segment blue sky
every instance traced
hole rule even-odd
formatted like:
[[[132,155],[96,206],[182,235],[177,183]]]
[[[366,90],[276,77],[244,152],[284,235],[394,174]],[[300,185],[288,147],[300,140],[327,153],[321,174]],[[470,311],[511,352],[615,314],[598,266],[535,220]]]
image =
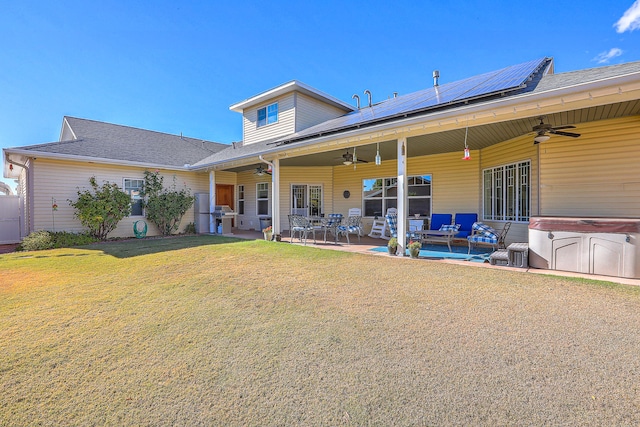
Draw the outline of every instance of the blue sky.
[[[232,104],[294,79],[298,80],[349,103],[352,95],[370,89],[374,102],[431,86],[433,69],[439,69],[441,84],[545,56],[554,56],[556,72],[561,72],[640,60],[640,0],[586,1],[570,4],[554,1],[464,1],[452,2],[382,1],[201,1],[27,1],[5,2],[0,19],[0,148],[21,146],[57,141],[64,115],[120,124],[225,143],[241,140],[241,116],[227,108]]]

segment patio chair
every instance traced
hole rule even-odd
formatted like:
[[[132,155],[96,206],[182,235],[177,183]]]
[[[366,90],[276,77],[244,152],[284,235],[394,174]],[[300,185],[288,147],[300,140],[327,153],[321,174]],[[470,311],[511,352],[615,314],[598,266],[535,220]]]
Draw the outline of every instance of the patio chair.
[[[444,225],[452,225],[452,214],[432,214],[430,223],[429,230],[439,230]]]
[[[472,234],[473,228],[473,224],[478,221],[478,217],[477,213],[456,213],[455,216],[454,224],[460,224],[459,232],[454,237],[463,239],[467,237]]]
[[[390,236],[396,238],[398,237],[397,224],[398,219],[397,218],[397,213],[388,213],[385,217],[390,234]],[[407,241],[412,240],[410,239],[416,240],[420,240],[420,237],[414,237],[411,232],[407,232],[406,237]]]
[[[327,215],[327,216],[324,220],[322,225],[324,229],[324,241],[326,244],[327,238],[327,232],[329,231],[334,235],[335,243],[337,243],[338,238],[338,234],[337,228],[342,222],[343,214],[337,213],[332,213]]]
[[[377,216],[373,221],[371,231],[367,236],[374,238],[379,238],[388,240],[391,238],[387,234],[388,227],[387,222],[385,217],[380,218],[379,220]],[[390,214],[397,213],[397,208],[388,208],[386,214]]]
[[[340,236],[345,235],[347,239],[347,243],[350,244],[349,234],[357,234],[359,243],[362,234],[363,234],[362,220],[361,211],[359,208],[350,208],[349,211],[349,215],[346,219],[345,223],[337,226],[337,231]]]
[[[300,241],[306,245],[307,238],[309,234],[313,234],[314,243],[316,243],[316,237],[315,235],[316,229],[311,223],[308,218],[301,215],[290,215],[291,229],[290,227],[291,235],[291,243],[293,243],[293,240],[297,232]]]
[[[511,221],[506,223],[501,231],[497,232],[494,228],[480,222],[475,222],[472,227],[473,231],[471,235],[467,236],[469,248],[468,253],[470,253],[472,246],[482,245],[491,246],[494,251],[505,248],[505,239],[511,225]]]

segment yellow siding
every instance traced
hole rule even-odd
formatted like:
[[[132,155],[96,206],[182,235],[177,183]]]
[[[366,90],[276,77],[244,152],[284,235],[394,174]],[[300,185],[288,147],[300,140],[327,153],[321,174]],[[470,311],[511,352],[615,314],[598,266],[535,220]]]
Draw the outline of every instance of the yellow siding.
[[[554,136],[548,141],[540,145],[541,188],[542,200],[541,210],[543,215],[549,216],[606,217],[638,217],[640,213],[640,117],[636,116],[629,118],[594,122],[580,125],[577,131],[583,135],[577,139]]]
[[[295,111],[295,118],[296,122],[295,131],[297,132],[312,126],[345,114],[344,110],[335,107],[300,93],[296,92]]]
[[[82,163],[53,160],[36,159],[32,168],[34,192],[33,209],[33,230],[62,230],[74,232],[79,232],[84,230],[79,221],[74,218],[74,209],[69,205],[69,200],[77,201],[77,190],[90,189],[89,178],[94,175],[99,185],[106,181],[117,184],[122,188],[124,178],[143,179],[144,169],[124,166],[112,166],[89,163]],[[166,171],[160,170],[164,177],[164,183],[167,188],[173,184],[173,177],[176,176],[176,184],[179,189],[184,185],[189,188],[192,194],[198,192],[208,192],[208,175],[204,173],[193,173]],[[133,237],[133,223],[144,217],[134,216],[123,219],[109,237]],[[186,225],[194,220],[194,212],[192,207],[183,217],[179,230],[182,231]],[[149,223],[147,235],[158,235],[158,230]],[[58,206],[58,210],[54,212],[52,206],[54,199]]]
[[[280,98],[277,98],[243,111],[243,144],[249,144],[254,143],[259,141],[295,133],[295,119],[294,94],[290,93]],[[278,103],[278,122],[257,128],[257,110],[276,102]]]

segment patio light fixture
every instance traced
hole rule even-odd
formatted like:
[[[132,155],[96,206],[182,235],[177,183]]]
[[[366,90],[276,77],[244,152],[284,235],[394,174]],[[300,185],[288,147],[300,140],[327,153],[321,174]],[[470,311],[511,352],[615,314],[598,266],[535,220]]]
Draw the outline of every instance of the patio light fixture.
[[[377,144],[377,152],[375,158],[375,165],[377,166],[381,165],[381,157],[379,151],[379,141]]]
[[[468,130],[468,117],[467,120],[467,126],[465,131],[464,150],[464,158],[463,156],[462,160],[471,160],[470,152],[469,148],[467,144]]]
[[[534,139],[535,143],[541,143],[546,141],[550,139],[550,136],[542,134],[543,135],[537,135]]]

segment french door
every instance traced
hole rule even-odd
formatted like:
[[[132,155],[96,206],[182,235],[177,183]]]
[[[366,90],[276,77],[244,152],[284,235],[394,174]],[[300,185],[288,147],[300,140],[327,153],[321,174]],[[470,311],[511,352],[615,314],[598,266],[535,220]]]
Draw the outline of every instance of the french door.
[[[323,211],[322,206],[322,185],[296,184],[291,184],[291,214],[307,216],[320,216]]]

